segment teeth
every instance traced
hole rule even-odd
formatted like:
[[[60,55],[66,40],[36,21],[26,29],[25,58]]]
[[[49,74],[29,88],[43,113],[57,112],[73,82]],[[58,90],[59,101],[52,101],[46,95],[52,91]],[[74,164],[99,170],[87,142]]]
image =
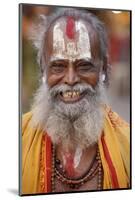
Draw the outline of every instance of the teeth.
[[[72,96],[72,92],[68,92],[68,96],[71,97]]]
[[[68,91],[63,93],[63,97],[66,98],[71,97],[69,98],[78,97],[80,96],[80,92],[79,91],[75,91],[71,92],[72,91]]]
[[[63,93],[63,97],[66,98],[68,97],[68,94],[67,93]]]
[[[74,91],[72,95],[73,97],[77,96],[77,93],[75,92]]]
[[[78,91],[76,92],[79,97],[80,93],[80,92]]]

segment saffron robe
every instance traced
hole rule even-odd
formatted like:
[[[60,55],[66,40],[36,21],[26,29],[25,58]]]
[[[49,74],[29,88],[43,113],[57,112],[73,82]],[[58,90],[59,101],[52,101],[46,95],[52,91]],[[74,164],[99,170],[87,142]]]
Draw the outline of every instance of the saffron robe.
[[[103,180],[103,189],[109,189],[130,188],[130,136],[129,125],[123,120],[119,117],[117,113],[113,112],[110,108],[106,106],[105,111],[105,117],[103,131],[98,141],[98,145],[102,163],[104,175]],[[40,127],[32,128],[30,124],[32,116],[31,111],[23,116],[22,133],[22,139],[21,143],[22,151],[22,173],[21,190],[21,194],[28,194],[47,193],[51,193],[51,178],[52,168],[51,164],[52,156],[51,141],[47,133],[43,132]]]

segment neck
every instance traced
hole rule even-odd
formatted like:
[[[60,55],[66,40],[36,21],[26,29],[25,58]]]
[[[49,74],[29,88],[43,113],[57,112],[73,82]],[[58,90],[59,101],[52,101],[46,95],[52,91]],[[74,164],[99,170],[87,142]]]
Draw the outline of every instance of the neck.
[[[82,150],[82,149],[77,146],[75,146],[71,148],[71,146],[67,146],[66,148],[61,144],[60,144],[56,146],[56,158],[60,163],[62,167],[62,168],[69,177],[78,177],[82,175],[82,174],[86,172],[90,165],[90,164],[95,156],[96,154],[97,148],[97,144],[90,146],[87,148]]]

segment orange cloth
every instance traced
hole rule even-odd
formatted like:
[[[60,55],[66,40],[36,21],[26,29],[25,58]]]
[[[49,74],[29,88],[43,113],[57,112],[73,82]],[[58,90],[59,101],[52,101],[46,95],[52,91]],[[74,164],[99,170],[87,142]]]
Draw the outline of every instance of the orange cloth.
[[[105,112],[105,118],[103,131],[102,135],[99,139],[98,144],[102,162],[104,174],[103,187],[105,189],[109,189],[128,188],[130,184],[130,139],[129,128],[128,124],[119,117],[116,113],[112,112],[110,108],[106,107]],[[34,128],[36,129],[31,128],[30,124],[32,113],[30,112],[25,114],[23,118],[22,135],[22,139],[21,143],[22,147],[22,174],[21,193],[25,194],[44,193],[51,192],[51,151],[52,153],[51,145],[51,141],[47,134],[42,131],[40,127]]]

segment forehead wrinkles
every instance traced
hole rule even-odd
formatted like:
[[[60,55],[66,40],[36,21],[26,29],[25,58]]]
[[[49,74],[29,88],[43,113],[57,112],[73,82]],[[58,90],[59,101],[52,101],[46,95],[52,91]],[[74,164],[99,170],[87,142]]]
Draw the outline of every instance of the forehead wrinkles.
[[[57,22],[56,23],[53,28],[52,30],[53,40],[53,49],[54,57],[57,57],[71,59],[80,59],[85,57],[90,58],[91,58],[91,44],[88,30],[85,23],[81,20],[75,21],[74,22],[72,18],[66,19],[68,20],[63,19]]]

